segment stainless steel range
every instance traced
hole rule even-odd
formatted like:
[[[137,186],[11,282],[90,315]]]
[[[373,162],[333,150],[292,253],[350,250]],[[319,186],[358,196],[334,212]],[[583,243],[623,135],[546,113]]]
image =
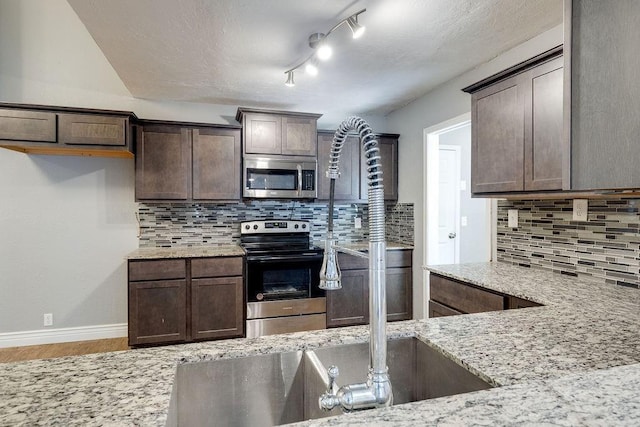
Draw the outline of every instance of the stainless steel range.
[[[323,249],[310,245],[309,231],[310,227],[308,221],[276,220],[241,222],[241,244],[246,252],[246,272],[245,287],[247,298],[247,320],[246,329],[247,337],[253,337],[281,333],[320,329],[326,328],[326,306],[325,291],[318,288],[323,255]]]

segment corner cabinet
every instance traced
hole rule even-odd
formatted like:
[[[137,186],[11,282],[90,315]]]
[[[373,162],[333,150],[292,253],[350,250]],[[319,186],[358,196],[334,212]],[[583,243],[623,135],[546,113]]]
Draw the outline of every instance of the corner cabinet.
[[[236,119],[242,124],[244,153],[249,154],[306,156],[316,156],[317,145],[316,147],[317,119],[322,116],[318,114],[275,111],[244,108],[238,108]]]
[[[240,129],[236,127],[198,127],[147,122],[138,126],[136,145],[136,201],[235,201],[240,199],[241,171]]]
[[[472,151],[471,190],[473,194],[531,192],[563,189],[563,68],[562,45],[538,56],[468,87],[462,90],[472,94],[471,106],[472,126]]]
[[[368,196],[367,175],[368,177],[367,166],[359,139],[356,135],[348,135],[340,155],[340,177],[336,180],[335,197],[336,201],[355,202],[365,202]],[[385,201],[398,201],[398,134],[377,134],[378,144],[382,161],[384,196]],[[334,132],[323,130],[318,132],[318,200],[329,200],[329,179],[325,176],[329,164],[331,148]]]
[[[369,323],[369,282],[368,259],[342,253],[338,253],[338,261],[342,274],[342,289],[334,291],[327,291],[327,327],[335,327],[360,325]],[[408,320],[412,319],[412,306],[413,302],[412,293],[412,250],[401,250],[391,249],[387,251],[385,285],[386,289],[387,311],[387,321],[393,321]]]
[[[129,287],[128,291],[129,343],[132,346],[197,341],[198,340],[242,337],[244,333],[243,257],[216,257],[210,258],[143,260],[132,260],[128,261]]]
[[[134,158],[131,148],[131,119],[136,117],[132,113],[121,111],[97,110],[17,104],[0,104],[0,147],[31,154]]]
[[[535,302],[489,290],[476,286],[472,284],[431,273],[429,277],[430,298],[429,303],[429,318],[494,311],[500,311],[508,309],[515,309],[542,306]]]

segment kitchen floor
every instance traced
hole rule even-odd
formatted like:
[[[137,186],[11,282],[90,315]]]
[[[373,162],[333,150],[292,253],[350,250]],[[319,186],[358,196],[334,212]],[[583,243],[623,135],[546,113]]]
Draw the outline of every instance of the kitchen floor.
[[[77,355],[106,352],[125,350],[129,349],[128,344],[128,339],[125,337],[120,338],[86,341],[28,346],[4,348],[0,349],[0,363],[14,362],[21,361]]]

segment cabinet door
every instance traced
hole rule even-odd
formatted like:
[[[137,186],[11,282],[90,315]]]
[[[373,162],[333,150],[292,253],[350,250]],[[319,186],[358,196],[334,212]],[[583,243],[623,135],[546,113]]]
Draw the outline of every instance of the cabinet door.
[[[346,140],[341,153],[339,166],[340,176],[336,181],[335,188],[335,199],[343,201],[358,201],[360,198],[359,194],[360,188],[360,156],[359,139],[354,136],[349,136]],[[333,134],[325,133],[320,133],[318,137],[318,199],[323,200],[328,200],[330,195],[329,193],[330,181],[326,174],[329,164],[331,147],[333,139]]]
[[[0,139],[7,140],[26,141],[49,142],[56,142],[56,114],[47,112],[38,112],[23,110],[0,109]]]
[[[298,117],[282,116],[282,149],[281,153],[287,155],[293,155],[316,156],[317,148],[316,137],[317,139],[317,130],[316,125],[317,119],[313,118],[304,118]]]
[[[623,1],[596,1],[574,0],[565,2],[565,47],[570,53],[567,58],[570,65],[567,70],[570,74],[567,87],[567,103],[570,107],[570,134],[571,190],[611,189],[640,188],[640,160],[638,114],[640,110],[640,86],[638,82],[638,71],[640,67],[638,20],[640,13],[640,2],[631,0]]]
[[[327,291],[326,295],[327,303],[327,327],[348,326],[367,324],[369,320],[369,311],[368,270],[342,270],[342,289],[333,291]]]
[[[240,177],[241,171],[240,130],[213,129],[203,128],[192,130],[192,156],[193,200],[240,200]]]
[[[223,338],[240,337],[244,335],[244,315],[243,281],[241,277],[225,277],[221,278],[214,278],[192,279],[191,291],[191,321],[192,339]]]
[[[387,321],[410,320],[412,317],[412,272],[410,267],[406,268],[387,268],[385,277],[386,285],[387,317]]]
[[[244,139],[244,147],[245,153],[256,154],[281,154],[282,140],[282,120],[281,116],[266,114],[246,114],[243,119]]]
[[[169,126],[149,126],[138,132],[136,157],[136,200],[187,200],[191,194],[191,163],[190,132],[185,128]]]
[[[127,134],[128,120],[123,117],[115,117],[95,115],[69,114],[58,114],[59,125],[59,143],[77,145],[120,146],[127,146]]]
[[[472,169],[471,176],[473,193],[523,191],[524,131],[524,97],[521,74],[472,94]]]
[[[384,199],[393,201],[398,199],[398,139],[385,136],[379,136],[378,140],[382,166],[384,191]],[[360,200],[365,201],[368,199],[368,176],[366,159],[363,152],[361,160],[361,179]]]
[[[186,280],[161,280],[163,281],[129,282],[129,345],[150,344],[185,341],[186,337]]]
[[[563,58],[559,57],[534,68],[526,73],[525,108],[525,130],[524,137],[525,173],[524,190],[528,191],[537,190],[562,190],[562,179],[563,151],[562,147],[563,135]]]

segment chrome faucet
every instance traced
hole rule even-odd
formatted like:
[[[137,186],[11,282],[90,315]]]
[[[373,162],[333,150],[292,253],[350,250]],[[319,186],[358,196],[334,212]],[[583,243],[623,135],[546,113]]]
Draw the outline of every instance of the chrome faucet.
[[[341,288],[341,276],[336,254],[338,250],[358,256],[369,257],[369,273],[370,349],[369,371],[366,382],[342,386],[335,393],[334,384],[339,370],[333,365],[328,371],[330,387],[319,399],[319,407],[327,411],[339,406],[346,411],[392,406],[393,396],[386,363],[386,320],[385,265],[386,247],[385,236],[384,193],[382,181],[382,169],[378,143],[370,127],[361,117],[349,117],[339,126],[334,135],[327,174],[330,180],[329,216],[324,258],[320,276],[320,288],[330,291]],[[347,135],[350,130],[356,130],[365,151],[367,165],[369,228],[368,256],[359,252],[338,246],[333,237],[333,214],[335,191],[335,181],[339,176],[339,157]]]

